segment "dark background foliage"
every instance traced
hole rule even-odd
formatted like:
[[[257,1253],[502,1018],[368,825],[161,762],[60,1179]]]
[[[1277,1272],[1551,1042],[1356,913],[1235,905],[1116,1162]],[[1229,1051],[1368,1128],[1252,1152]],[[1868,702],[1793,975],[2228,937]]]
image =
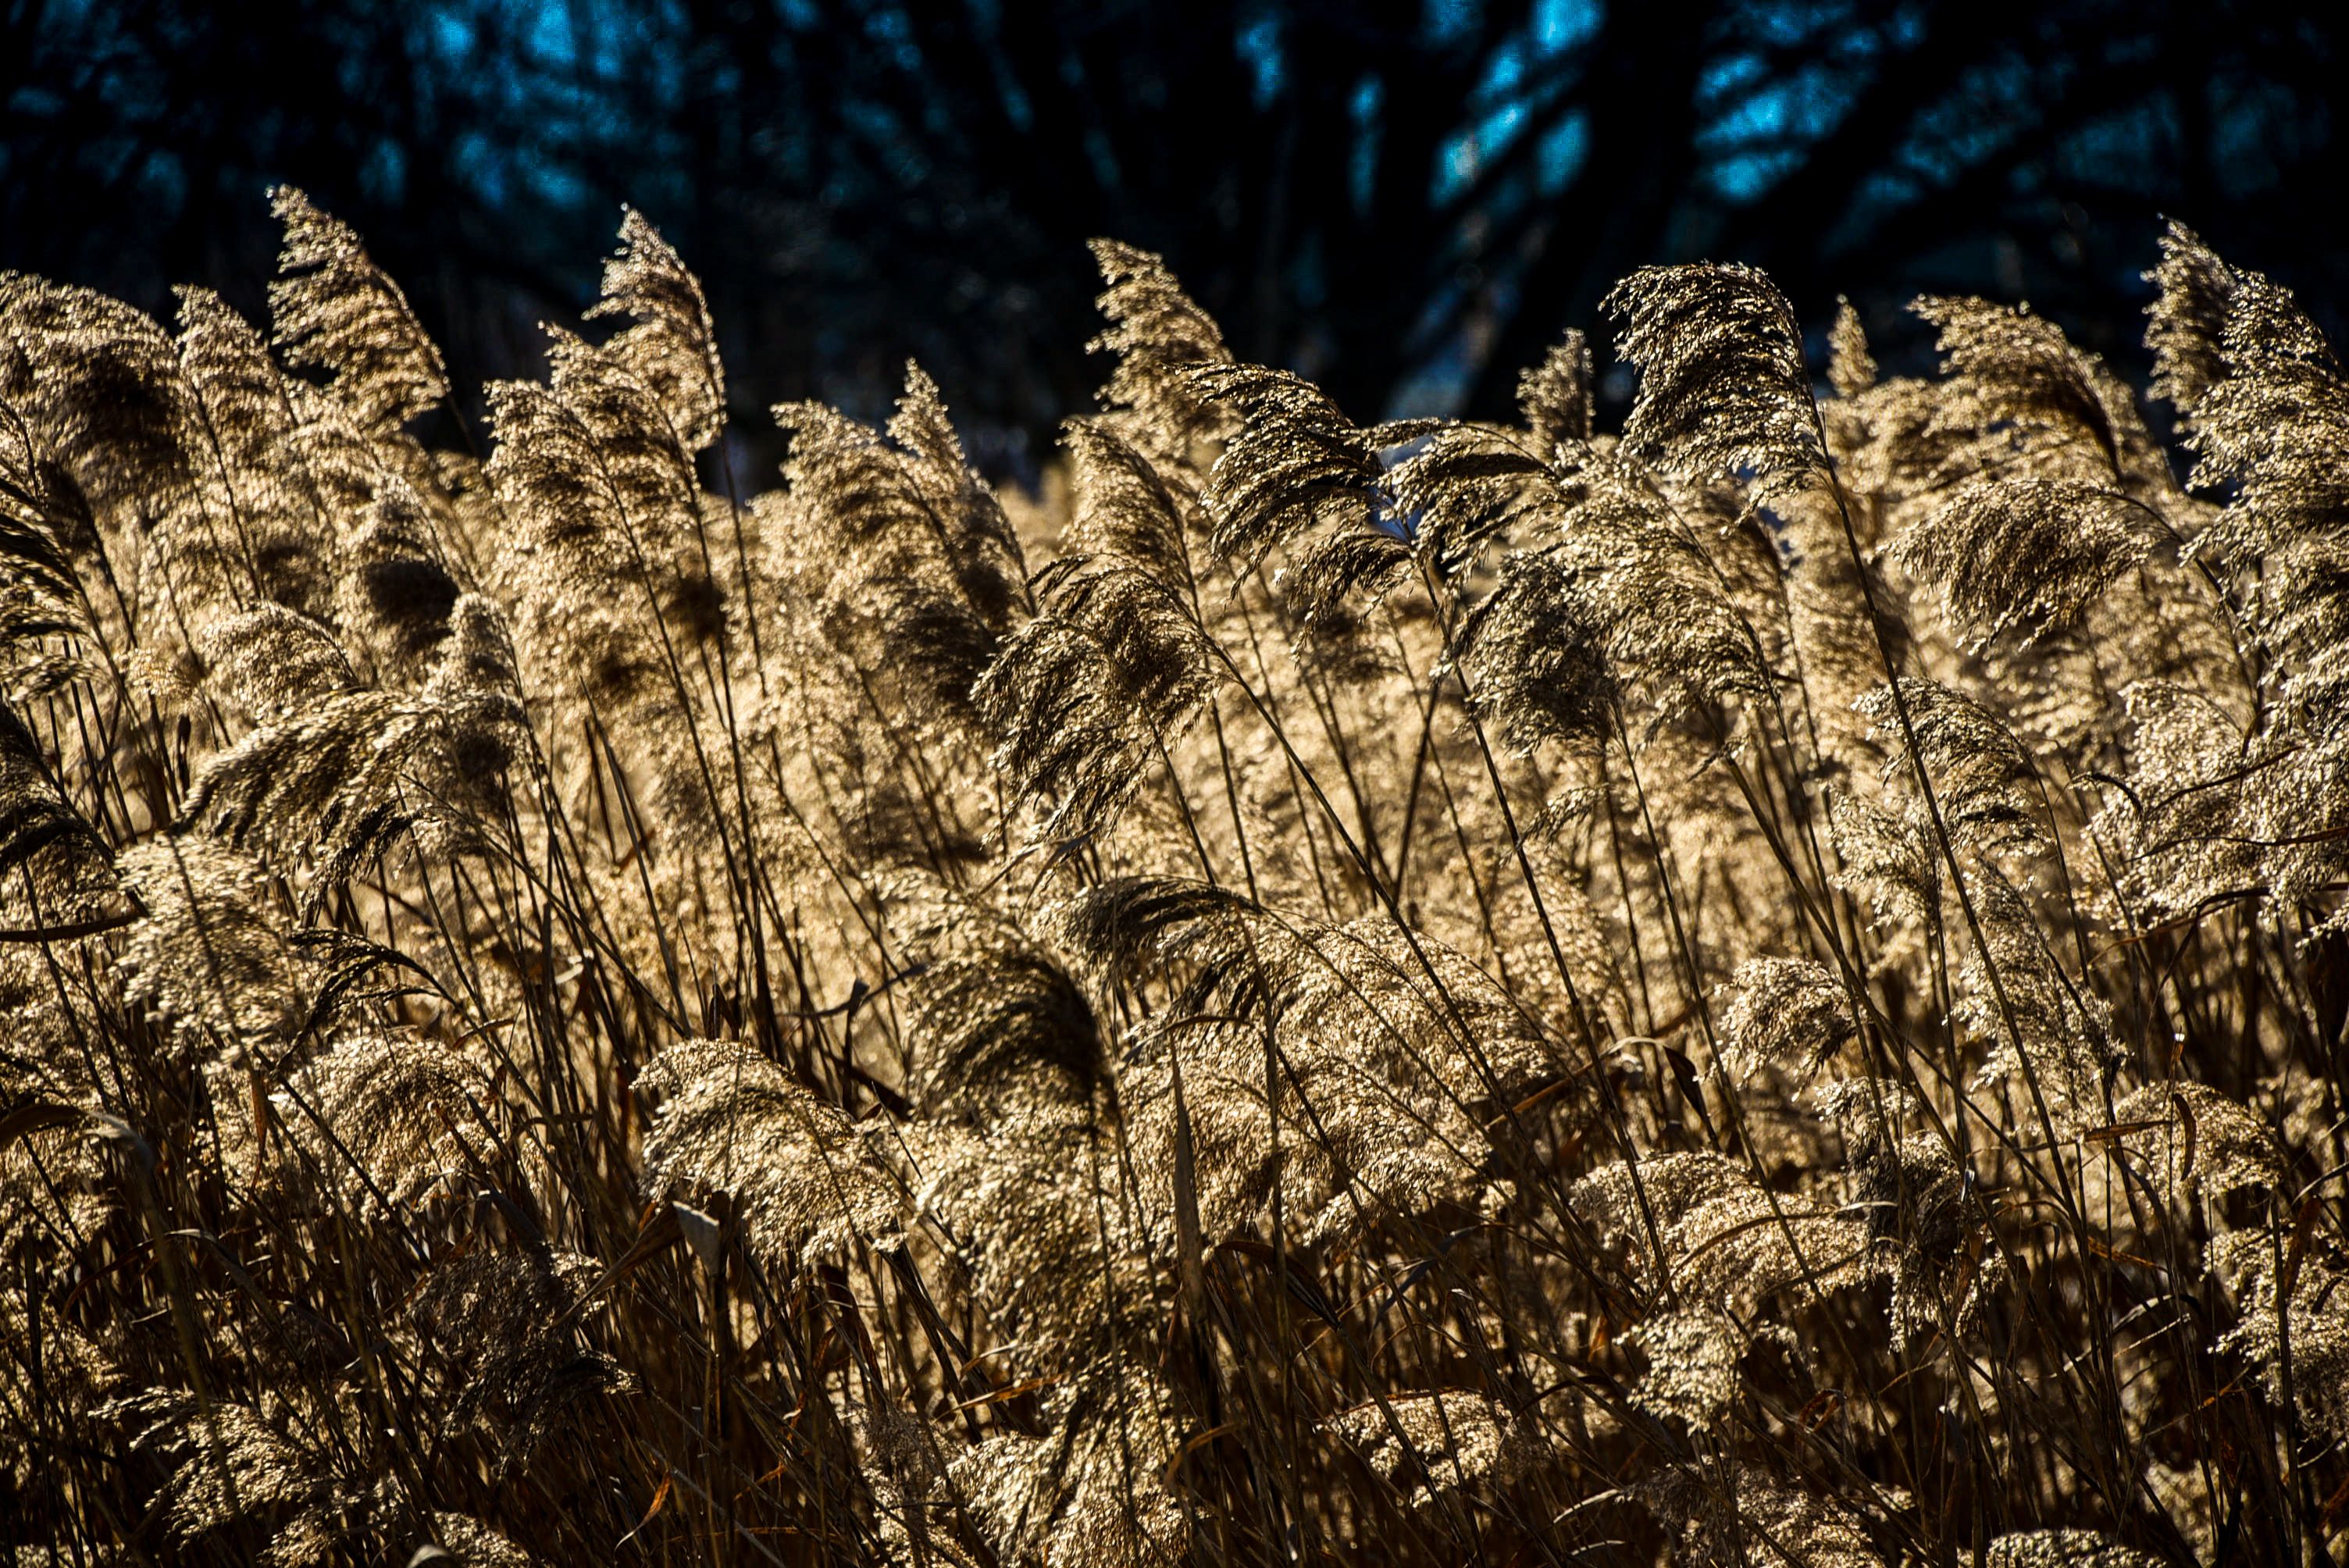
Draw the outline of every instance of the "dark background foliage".
[[[705,278],[730,350],[740,429],[770,401],[812,395],[874,413],[910,354],[932,369],[990,469],[1024,470],[1097,381],[1086,237],[1108,233],[1164,253],[1245,356],[1314,375],[1353,413],[1501,410],[1516,375],[1632,266],[1702,256],[1757,262],[1777,276],[1816,333],[1842,290],[1899,356],[1901,305],[1920,290],[2025,297],[2130,369],[2159,213],[2181,218],[2225,254],[2294,284],[2329,327],[2349,273],[2336,105],[2349,9],[2284,0],[0,0],[0,264],[96,285],[162,311],[173,281],[210,282],[257,314],[276,240],[262,192],[286,180],[358,227],[448,346],[460,387],[536,365],[535,321],[585,304],[624,200],[644,208]]]

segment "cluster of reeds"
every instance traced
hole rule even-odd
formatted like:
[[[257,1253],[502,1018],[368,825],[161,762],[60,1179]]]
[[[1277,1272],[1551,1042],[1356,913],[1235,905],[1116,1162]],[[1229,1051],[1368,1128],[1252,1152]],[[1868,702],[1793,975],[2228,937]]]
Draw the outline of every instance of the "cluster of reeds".
[[[2349,380],[2288,293],[2170,230],[2148,339],[2186,457],[2153,438],[2128,387],[2027,309],[1935,298],[1939,375],[1882,379],[1847,309],[1815,376],[1787,302],[1754,271],[1712,264],[1639,273],[1608,302],[1639,392],[1620,438],[1595,433],[1582,337],[1525,376],[1521,422],[1357,425],[1306,380],[1237,360],[1155,257],[1102,243],[1109,380],[1040,499],[991,490],[918,369],[885,429],[794,404],[780,485],[733,471],[724,377],[696,280],[633,213],[587,335],[551,328],[546,377],[492,387],[484,458],[406,300],[343,224],[282,191],[286,247],[266,335],[206,291],[183,290],[177,331],[85,290],[0,277],[0,1532],[17,1562],[1198,1563],[2319,1563],[2348,1527]]]

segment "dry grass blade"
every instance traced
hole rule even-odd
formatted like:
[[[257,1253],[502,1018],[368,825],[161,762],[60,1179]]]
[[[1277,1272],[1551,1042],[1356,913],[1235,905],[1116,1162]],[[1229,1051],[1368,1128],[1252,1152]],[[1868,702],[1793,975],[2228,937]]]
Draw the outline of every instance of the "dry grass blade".
[[[36,942],[67,939],[71,934],[117,926],[131,916],[106,847],[88,820],[61,797],[36,738],[7,707],[0,705],[0,941]]]

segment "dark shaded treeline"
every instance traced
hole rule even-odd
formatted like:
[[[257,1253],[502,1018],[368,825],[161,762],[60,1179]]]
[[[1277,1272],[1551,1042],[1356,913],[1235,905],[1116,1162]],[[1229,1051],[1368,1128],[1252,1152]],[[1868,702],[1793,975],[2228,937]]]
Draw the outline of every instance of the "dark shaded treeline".
[[[1702,255],[1755,261],[1778,277],[1816,330],[1842,286],[1899,352],[1901,303],[1921,289],[2028,296],[2095,348],[2129,357],[2159,212],[2301,289],[2322,318],[2348,295],[2336,113],[2343,13],[2276,0],[1759,4],[1581,0],[446,0],[446,4],[9,0],[0,6],[0,264],[98,285],[160,311],[174,281],[215,283],[252,311],[274,240],[262,190],[287,180],[359,227],[449,346],[460,386],[534,365],[535,323],[584,304],[624,200],[644,207],[702,274],[727,330],[739,409],[811,394],[873,411],[910,354],[932,369],[993,466],[1014,468],[1092,388],[1089,235],[1110,233],[1164,253],[1245,355],[1312,373],[1361,417],[1405,407],[1499,410],[1518,371],[1630,267]]]

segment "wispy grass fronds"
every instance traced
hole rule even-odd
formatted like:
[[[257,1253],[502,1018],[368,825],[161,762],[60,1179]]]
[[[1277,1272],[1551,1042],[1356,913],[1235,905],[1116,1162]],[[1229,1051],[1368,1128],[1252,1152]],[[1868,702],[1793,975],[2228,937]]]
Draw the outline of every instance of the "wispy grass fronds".
[[[798,403],[780,474],[741,473],[716,323],[685,258],[631,211],[585,324],[550,328],[543,375],[492,387],[480,460],[423,324],[350,230],[290,191],[270,338],[203,290],[181,294],[176,332],[87,291],[0,280],[0,1551],[41,1563],[751,1563],[1101,1568],[1142,1563],[2313,1563],[2338,1555],[2349,1517],[2349,1079],[2342,1049],[2349,934],[2349,384],[2305,309],[2172,228],[2147,337],[2181,444],[2167,451],[2113,372],[2019,305],[1925,300],[1940,370],[1889,376],[1847,305],[1814,365],[1790,302],[1749,267],[1651,269],[1609,296],[1637,391],[1619,435],[1599,428],[1590,341],[1573,332],[1520,382],[1518,422],[1359,423],[1305,377],[1242,361],[1158,257],[1103,241],[1106,387],[1071,421],[1040,498],[997,491],[918,368],[885,426]]]

